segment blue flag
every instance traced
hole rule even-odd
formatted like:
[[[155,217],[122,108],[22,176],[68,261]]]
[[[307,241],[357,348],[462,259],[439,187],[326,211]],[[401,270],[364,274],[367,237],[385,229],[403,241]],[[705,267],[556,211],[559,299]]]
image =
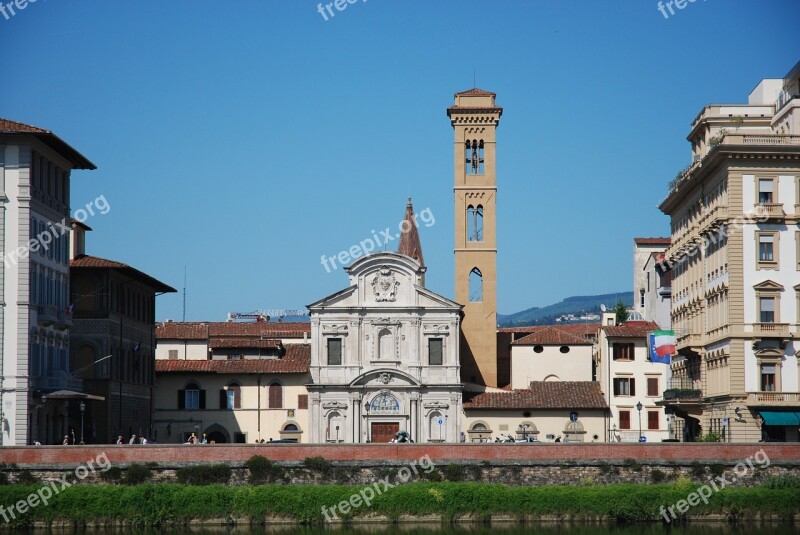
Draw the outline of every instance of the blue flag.
[[[656,349],[655,333],[648,333],[648,352],[650,361],[656,363],[660,363],[669,365],[671,360],[670,355],[658,356]]]

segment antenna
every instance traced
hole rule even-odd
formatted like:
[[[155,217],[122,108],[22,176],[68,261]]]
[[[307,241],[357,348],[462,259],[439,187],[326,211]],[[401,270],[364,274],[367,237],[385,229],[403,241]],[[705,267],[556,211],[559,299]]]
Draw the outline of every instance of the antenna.
[[[183,297],[183,302],[182,321],[185,322],[186,320],[186,288],[187,270],[185,265],[184,267],[184,274]]]

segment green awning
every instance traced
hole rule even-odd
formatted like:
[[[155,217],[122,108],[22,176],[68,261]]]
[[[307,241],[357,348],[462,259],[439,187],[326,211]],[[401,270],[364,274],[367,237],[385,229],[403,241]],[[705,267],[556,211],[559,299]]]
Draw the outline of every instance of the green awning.
[[[776,426],[800,426],[800,413],[794,412],[761,411],[759,412],[762,417],[765,425]]]

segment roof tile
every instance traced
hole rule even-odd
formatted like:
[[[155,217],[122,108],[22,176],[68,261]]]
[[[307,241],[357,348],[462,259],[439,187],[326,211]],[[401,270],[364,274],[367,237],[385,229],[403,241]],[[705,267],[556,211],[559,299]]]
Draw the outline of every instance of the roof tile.
[[[504,392],[481,393],[463,404],[464,409],[603,409],[608,407],[598,382],[582,381],[566,381],[560,382],[531,382],[529,389],[521,389]]]

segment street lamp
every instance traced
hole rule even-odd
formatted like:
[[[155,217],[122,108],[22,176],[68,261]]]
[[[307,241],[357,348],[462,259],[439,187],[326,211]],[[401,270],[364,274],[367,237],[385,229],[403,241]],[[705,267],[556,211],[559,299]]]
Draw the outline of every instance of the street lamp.
[[[339,430],[340,428],[337,424],[336,429],[336,441],[338,444],[339,440]]]
[[[86,405],[84,401],[81,401],[79,407],[80,407],[81,419],[81,425],[80,444],[83,445],[84,443],[84,416]]]
[[[639,422],[639,442],[642,442],[642,431],[641,416],[641,412],[643,408],[642,402],[638,402],[636,406],[637,412],[638,410]]]

